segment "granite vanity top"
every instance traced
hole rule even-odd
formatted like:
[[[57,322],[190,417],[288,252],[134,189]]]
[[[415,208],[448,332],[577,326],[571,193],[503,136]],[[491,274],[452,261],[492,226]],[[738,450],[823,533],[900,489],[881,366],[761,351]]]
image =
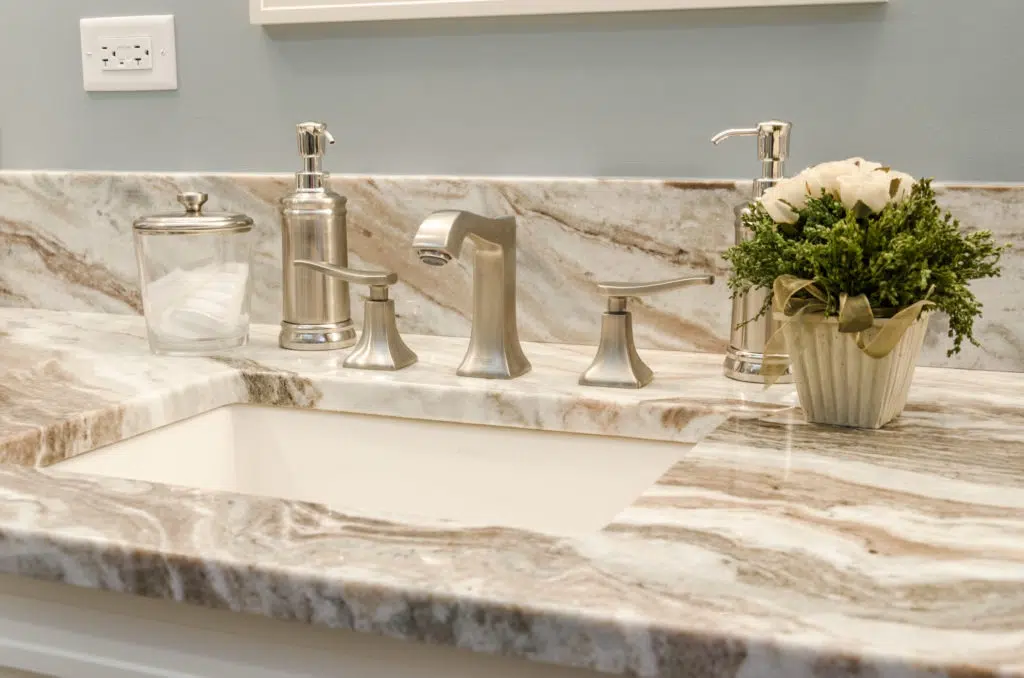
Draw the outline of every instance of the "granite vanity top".
[[[527,345],[535,372],[511,383],[461,379],[453,375],[466,340],[409,336],[422,362],[391,375],[339,369],[343,355],[297,354],[276,349],[274,327],[256,327],[251,347],[215,358],[163,358],[149,355],[140,318],[6,309],[0,317],[0,572],[173,600],[621,674],[652,676],[1024,676],[1024,374],[919,369],[906,415],[885,430],[872,433],[803,424],[791,388],[741,385],[722,378],[718,356],[647,351],[645,357],[659,376],[654,385],[638,392],[578,387],[575,379],[592,357],[592,347]],[[688,442],[675,466],[600,532],[563,537],[503,528],[470,528],[375,518],[313,504],[71,474],[44,467],[94,448],[235,402],[310,408]]]

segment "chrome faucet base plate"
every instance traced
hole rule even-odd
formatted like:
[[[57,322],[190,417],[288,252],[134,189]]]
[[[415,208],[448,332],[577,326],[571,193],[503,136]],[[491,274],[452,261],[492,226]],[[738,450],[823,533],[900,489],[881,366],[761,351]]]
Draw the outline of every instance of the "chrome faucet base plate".
[[[400,335],[396,324],[395,303],[390,299],[378,300],[368,299],[365,304],[363,331],[355,348],[342,364],[345,368],[388,371],[400,370],[417,363],[418,357],[405,343]]]
[[[764,354],[743,352],[730,347],[723,365],[724,376],[734,380],[749,383],[765,383],[765,379],[762,373],[763,364],[785,364],[787,370],[776,379],[775,383],[782,384],[793,383],[792,369],[787,356],[765,356]]]
[[[350,319],[339,323],[321,324],[297,324],[282,322],[279,343],[282,348],[291,350],[318,351],[336,350],[353,346],[357,339],[355,327]]]
[[[456,376],[489,379],[514,379],[524,375],[531,371],[532,367],[530,363],[526,361],[516,361],[512,364],[481,364],[474,362],[464,361],[456,371]]]
[[[597,354],[590,366],[579,378],[578,383],[585,386],[638,389],[645,387],[653,380],[654,374],[650,367],[640,358],[635,347],[632,325],[632,314],[626,310],[622,312],[607,312],[602,317],[601,337]]]

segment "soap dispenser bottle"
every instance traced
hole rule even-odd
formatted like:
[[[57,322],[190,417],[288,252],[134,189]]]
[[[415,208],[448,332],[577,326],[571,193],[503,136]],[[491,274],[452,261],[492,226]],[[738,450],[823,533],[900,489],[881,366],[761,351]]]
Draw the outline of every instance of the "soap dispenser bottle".
[[[792,381],[788,354],[765,354],[765,348],[769,339],[781,325],[772,318],[771,310],[754,321],[746,322],[758,314],[771,290],[758,289],[734,297],[732,305],[730,341],[724,365],[724,373],[727,377],[744,382],[764,383],[763,368],[771,364],[773,373],[782,373],[774,380],[778,383],[788,383]],[[752,199],[757,200],[767,190],[784,177],[784,165],[789,153],[791,123],[777,120],[759,122],[756,127],[724,130],[711,139],[716,145],[733,136],[756,136],[758,158],[761,163],[761,177],[754,179]],[[749,238],[752,234],[743,224],[743,215],[750,207],[745,203],[735,209],[735,240],[737,244]]]
[[[348,266],[346,199],[326,186],[329,174],[323,171],[322,162],[326,146],[335,142],[324,123],[306,122],[297,125],[298,146],[304,168],[295,175],[295,190],[280,200],[282,236],[283,310],[280,337],[281,348],[297,350],[329,350],[352,346],[357,339],[351,316],[348,282],[329,276],[315,270],[294,265],[296,260],[311,260],[343,267]]]

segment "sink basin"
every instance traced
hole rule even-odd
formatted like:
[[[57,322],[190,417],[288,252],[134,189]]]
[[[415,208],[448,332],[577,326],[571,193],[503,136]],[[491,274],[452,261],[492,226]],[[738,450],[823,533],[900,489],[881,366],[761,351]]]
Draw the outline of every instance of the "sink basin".
[[[322,503],[338,510],[368,516],[454,522],[464,526],[502,526],[562,535],[600,530],[673,465],[691,446],[676,443],[415,420],[366,415],[238,405],[219,409],[96,450],[54,465],[59,470]]]

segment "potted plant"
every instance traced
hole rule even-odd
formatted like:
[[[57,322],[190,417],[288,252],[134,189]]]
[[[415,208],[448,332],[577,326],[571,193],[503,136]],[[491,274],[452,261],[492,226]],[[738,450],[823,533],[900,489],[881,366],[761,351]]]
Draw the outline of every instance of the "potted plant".
[[[973,332],[974,320],[981,315],[982,305],[969,288],[970,280],[1000,275],[998,263],[1004,247],[994,244],[990,231],[964,232],[956,219],[939,208],[929,179],[916,180],[909,175],[859,158],[821,164],[775,185],[744,211],[743,222],[753,236],[725,252],[733,270],[729,285],[735,295],[760,287],[774,289],[758,315],[773,312],[783,324],[767,352],[789,352],[801,406],[810,422],[878,429],[902,413],[931,312],[943,312],[949,316],[950,356],[959,352],[965,340],[977,345]]]

